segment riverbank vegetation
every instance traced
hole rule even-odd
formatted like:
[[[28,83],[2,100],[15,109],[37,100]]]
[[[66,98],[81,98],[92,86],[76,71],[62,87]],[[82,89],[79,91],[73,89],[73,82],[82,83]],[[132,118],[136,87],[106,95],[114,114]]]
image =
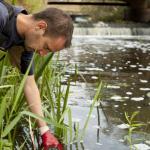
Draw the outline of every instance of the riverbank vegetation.
[[[18,147],[19,149],[30,148],[32,146],[36,148],[40,146],[38,135],[39,134],[35,123],[34,118],[42,119],[48,123],[56,136],[65,144],[73,143],[78,140],[82,140],[92,111],[96,102],[98,102],[100,98],[100,92],[102,87],[101,83],[98,88],[92,104],[83,129],[80,131],[83,131],[79,133],[79,128],[74,134],[72,129],[73,125],[72,116],[71,110],[67,104],[68,101],[70,84],[71,79],[68,79],[65,88],[62,84],[61,81],[65,72],[65,67],[58,67],[59,65],[58,57],[52,61],[53,55],[54,54],[50,54],[44,58],[40,58],[37,54],[34,58],[35,64],[35,74],[36,80],[40,90],[43,108],[44,113],[46,118],[41,118],[33,113],[29,112],[27,104],[26,104],[23,92],[23,86],[28,73],[28,70],[24,76],[19,74],[18,70],[10,66],[7,56],[0,63],[1,67],[0,74],[0,119],[0,139],[1,137],[0,148],[3,149],[14,149]],[[66,123],[66,117],[68,121]],[[37,141],[37,143],[34,142]]]

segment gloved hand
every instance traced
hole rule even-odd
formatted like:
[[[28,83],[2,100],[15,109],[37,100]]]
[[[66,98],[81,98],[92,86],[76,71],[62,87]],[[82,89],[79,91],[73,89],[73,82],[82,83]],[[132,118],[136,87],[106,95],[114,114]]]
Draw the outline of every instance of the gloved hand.
[[[42,145],[44,149],[44,150],[48,150],[50,148],[57,148],[59,150],[63,150],[63,148],[62,144],[59,143],[56,137],[54,137],[54,136],[48,129],[48,131],[44,133],[41,137],[42,137]]]

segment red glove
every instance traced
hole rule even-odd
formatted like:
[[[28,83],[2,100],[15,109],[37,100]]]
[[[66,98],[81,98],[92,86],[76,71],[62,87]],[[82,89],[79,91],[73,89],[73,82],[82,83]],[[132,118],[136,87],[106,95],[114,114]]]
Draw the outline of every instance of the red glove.
[[[50,131],[45,132],[41,137],[42,137],[42,145],[44,149],[44,150],[48,150],[50,148],[57,148],[59,150],[63,150],[63,148],[62,143],[61,145],[58,141]]]

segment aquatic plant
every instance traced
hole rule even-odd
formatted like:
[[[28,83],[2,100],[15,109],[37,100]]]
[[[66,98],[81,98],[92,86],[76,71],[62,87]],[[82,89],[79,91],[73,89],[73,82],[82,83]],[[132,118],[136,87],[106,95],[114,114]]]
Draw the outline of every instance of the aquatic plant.
[[[134,111],[130,117],[129,116],[127,112],[125,112],[125,116],[128,126],[129,126],[128,131],[128,135],[125,136],[125,141],[126,139],[128,143],[130,146],[130,150],[136,149],[133,147],[133,145],[136,140],[135,138],[133,141],[133,133],[137,133],[138,132],[137,129],[141,128],[141,127],[146,125],[147,124],[140,122],[142,121],[136,121],[135,119],[139,113],[139,111],[135,111],[135,113]]]
[[[28,74],[31,64],[30,65],[26,73],[22,78],[17,71],[14,71],[14,68],[10,67],[7,63],[8,62],[7,55],[4,60],[0,63],[1,67],[0,72],[1,74],[0,79],[1,83],[0,90],[1,88],[0,95],[0,137],[1,141],[0,146],[2,149],[6,146],[7,148],[8,144],[11,148],[12,150],[15,145],[17,128],[17,123],[21,120],[22,116],[30,116],[37,119],[42,119],[46,121],[47,123],[55,125],[56,127],[63,128],[62,126],[58,126],[60,125],[54,120],[49,117],[50,118],[42,118],[30,112],[23,110],[28,110],[24,100],[23,90],[24,84]],[[39,70],[36,75],[37,80],[42,73],[45,68],[52,58],[53,54],[49,54],[44,60]],[[7,73],[12,72],[11,76]]]

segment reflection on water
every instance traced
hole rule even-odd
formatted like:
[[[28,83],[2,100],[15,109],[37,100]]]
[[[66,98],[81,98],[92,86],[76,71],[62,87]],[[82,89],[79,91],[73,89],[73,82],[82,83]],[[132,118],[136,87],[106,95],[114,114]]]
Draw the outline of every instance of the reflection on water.
[[[71,146],[73,147],[67,149],[77,149],[96,150],[101,149],[110,150],[126,150],[130,148],[124,143],[123,137],[127,134],[127,130],[122,129],[117,126],[126,122],[124,116],[124,112],[128,112],[130,114],[138,110],[141,112],[137,119],[146,123],[150,122],[150,72],[150,43],[148,39],[140,38],[137,39],[132,37],[130,38],[116,38],[89,37],[82,36],[80,37],[75,37],[73,41],[73,45],[71,49],[61,52],[61,60],[73,65],[77,64],[79,73],[80,75],[75,79],[74,73],[74,69],[68,68],[66,74],[66,79],[70,76],[72,76],[73,80],[77,80],[76,84],[72,83],[69,100],[69,105],[71,106],[73,113],[74,121],[79,121],[81,130],[89,110],[89,107],[92,102],[92,98],[95,92],[96,86],[98,82],[102,80],[107,86],[103,89],[103,96],[101,105],[94,109],[86,134],[85,139],[82,146],[80,144],[78,149],[76,144]],[[149,133],[150,131],[148,127],[143,131]],[[145,137],[148,138],[149,134]]]

